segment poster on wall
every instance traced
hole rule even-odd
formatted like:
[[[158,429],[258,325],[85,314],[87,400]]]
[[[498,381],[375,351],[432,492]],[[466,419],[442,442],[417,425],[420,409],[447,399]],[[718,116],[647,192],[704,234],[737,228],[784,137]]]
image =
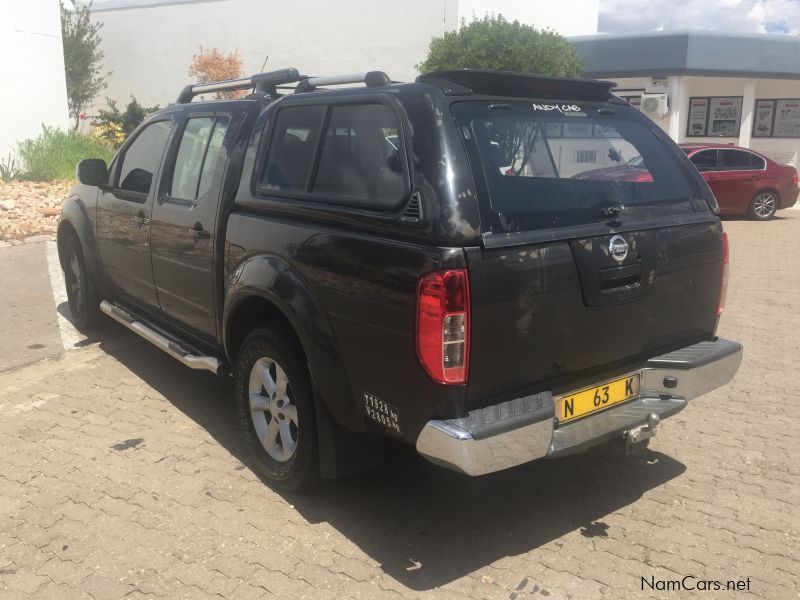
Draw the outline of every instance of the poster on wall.
[[[706,134],[706,122],[708,111],[708,98],[691,98],[690,103],[687,130],[687,136],[702,136]]]
[[[800,137],[800,100],[796,99],[782,99],[776,101],[776,107],[774,133],[774,137]]]
[[[733,137],[738,135],[742,98],[731,97],[727,98],[710,98],[709,130],[708,134],[711,136]]]
[[[773,131],[772,126],[775,109],[775,100],[757,100],[755,107],[753,133],[753,137],[771,137]]]

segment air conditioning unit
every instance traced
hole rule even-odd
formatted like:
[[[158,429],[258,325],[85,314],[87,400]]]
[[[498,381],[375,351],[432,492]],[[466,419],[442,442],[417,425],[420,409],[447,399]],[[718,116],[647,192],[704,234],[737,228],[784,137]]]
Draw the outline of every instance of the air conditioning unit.
[[[668,95],[664,93],[660,93],[658,94],[642,94],[641,101],[640,110],[644,113],[651,116],[654,115],[664,116],[668,111]]]

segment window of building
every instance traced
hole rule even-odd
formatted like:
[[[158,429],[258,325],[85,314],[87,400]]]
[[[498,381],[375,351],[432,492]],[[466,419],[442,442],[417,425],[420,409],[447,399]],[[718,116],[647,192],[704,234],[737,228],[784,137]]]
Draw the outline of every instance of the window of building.
[[[228,124],[228,118],[197,117],[188,119],[182,135],[172,174],[169,198],[193,201],[202,199],[209,191]]]
[[[689,101],[689,110],[687,122],[687,137],[738,137],[741,121],[742,97],[691,97]]]
[[[397,117],[390,108],[382,104],[367,104],[369,105],[332,106],[329,124],[323,142],[319,165],[312,190],[315,195],[341,197],[372,205],[386,207],[395,206],[404,195],[406,186],[398,148],[399,141],[399,125]]]
[[[159,121],[149,125],[139,133],[129,147],[125,150],[120,167],[118,179],[118,189],[145,195],[149,193],[154,174],[167,144],[172,126],[172,121]]]
[[[576,163],[597,163],[597,150],[578,150],[576,153]]]
[[[326,107],[322,105],[313,106],[294,106],[281,109],[278,114],[261,180],[261,187],[265,189],[294,192],[307,192],[325,115]]]

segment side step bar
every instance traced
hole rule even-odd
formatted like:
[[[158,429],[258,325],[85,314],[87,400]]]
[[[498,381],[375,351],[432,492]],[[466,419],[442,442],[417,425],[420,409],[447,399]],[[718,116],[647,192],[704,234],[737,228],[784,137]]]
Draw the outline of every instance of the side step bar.
[[[218,375],[224,374],[225,369],[224,362],[215,357],[198,355],[182,346],[180,342],[169,338],[163,333],[119,306],[103,300],[100,305],[101,310],[112,318],[190,368],[198,370],[206,370]]]

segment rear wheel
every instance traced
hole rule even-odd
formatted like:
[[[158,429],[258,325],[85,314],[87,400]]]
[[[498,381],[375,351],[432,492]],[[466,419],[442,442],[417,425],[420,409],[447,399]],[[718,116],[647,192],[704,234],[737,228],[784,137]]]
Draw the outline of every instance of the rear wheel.
[[[763,191],[758,193],[751,203],[749,212],[751,217],[757,220],[768,220],[775,214],[778,204],[778,199],[775,193],[770,191]]]
[[[290,342],[291,336],[282,328],[269,329],[261,327],[251,332],[240,347],[236,367],[236,398],[242,431],[258,469],[275,486],[288,491],[306,488],[318,479],[316,429],[312,390],[300,351]]]
[[[62,250],[62,262],[64,271],[65,283],[69,307],[73,322],[78,329],[84,331],[94,328],[98,323],[100,316],[99,303],[94,284],[86,267],[79,241],[76,236],[70,235],[63,245]]]

